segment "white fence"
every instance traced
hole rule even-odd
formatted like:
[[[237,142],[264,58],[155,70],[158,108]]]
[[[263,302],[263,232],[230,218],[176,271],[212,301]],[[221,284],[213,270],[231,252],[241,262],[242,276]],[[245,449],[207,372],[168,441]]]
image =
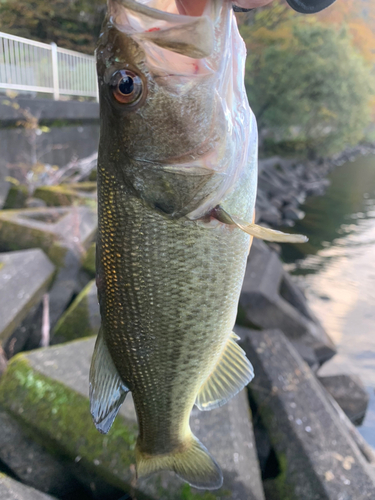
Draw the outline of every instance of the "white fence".
[[[49,45],[0,32],[0,90],[10,90],[53,94],[55,100],[59,100],[60,96],[77,96],[98,98],[95,58],[81,53],[57,47],[54,43]]]

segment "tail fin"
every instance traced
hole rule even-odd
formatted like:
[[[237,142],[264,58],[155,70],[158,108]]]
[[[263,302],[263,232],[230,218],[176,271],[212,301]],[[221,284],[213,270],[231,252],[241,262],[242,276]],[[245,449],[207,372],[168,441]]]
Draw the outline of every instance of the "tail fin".
[[[184,448],[168,455],[148,455],[144,454],[139,450],[138,443],[136,449],[137,475],[139,477],[147,476],[156,472],[164,470],[169,470],[173,471],[182,479],[195,488],[206,489],[217,489],[221,487],[223,480],[222,473],[218,465],[206,449],[195,436],[191,435]]]

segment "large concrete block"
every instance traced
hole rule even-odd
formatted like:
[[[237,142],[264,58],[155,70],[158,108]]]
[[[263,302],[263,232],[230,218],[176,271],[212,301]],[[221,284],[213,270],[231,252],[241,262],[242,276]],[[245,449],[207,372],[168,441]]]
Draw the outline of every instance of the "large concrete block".
[[[57,343],[66,342],[80,338],[97,335],[101,322],[97,293],[97,289],[95,279],[84,288],[58,322],[53,333],[53,343]]]
[[[33,195],[36,198],[43,200],[49,206],[69,206],[73,204],[94,204],[97,196],[96,194],[97,184],[96,182],[83,182],[79,183],[65,184],[49,186],[42,186],[36,189]]]
[[[92,241],[96,233],[97,225],[96,211],[88,207],[55,207],[51,208],[42,208],[18,210],[6,210],[0,211],[0,250],[18,250],[38,247],[43,249],[54,263],[59,266],[64,265],[64,258],[68,249],[74,251],[78,254],[82,254]]]
[[[18,252],[0,253],[0,340],[5,340],[22,321],[30,310],[41,300],[43,295],[47,290],[53,276],[55,268],[43,251],[39,249],[34,249]]]
[[[254,241],[250,254],[240,299],[240,306],[248,322],[249,326],[253,325],[261,329],[280,328],[289,339],[296,342],[296,348],[303,344],[313,349],[318,360],[322,363],[333,356],[336,351],[335,346],[317,319],[310,310],[302,293],[293,283],[289,275],[284,270],[279,257],[262,242]]]
[[[255,378],[249,388],[258,408],[258,412],[263,423],[266,427],[279,460],[281,474],[275,482],[275,489],[281,498],[301,500],[371,500],[375,498],[375,487],[373,474],[368,463],[327,397],[325,392],[309,368],[280,330],[254,331],[242,328],[235,328],[242,339],[241,344],[254,366]]]
[[[29,194],[27,186],[20,184],[12,184],[8,192],[3,208],[6,209],[11,209],[24,208],[27,199]]]
[[[0,347],[0,379],[2,375],[6,370],[7,366],[7,359],[3,350],[1,346]]]
[[[6,199],[8,195],[9,190],[11,186],[11,184],[7,179],[7,178],[9,174],[7,166],[2,162],[0,162],[0,209],[2,209],[4,205]]]
[[[0,474],[0,500],[54,500],[52,496],[47,495],[27,486],[20,483],[1,473]]]
[[[202,412],[194,407],[191,417],[191,425],[194,432],[208,447],[224,471],[224,488],[231,491],[231,500],[259,500],[264,498],[263,488],[260,479],[260,470],[257,456],[247,392],[245,389],[220,409],[208,412]]]
[[[369,396],[364,385],[358,376],[345,374],[335,374],[337,375],[323,376],[319,376],[318,378],[323,387],[327,390],[340,406],[351,421],[357,425],[359,425],[363,422],[367,409],[369,401]]]
[[[11,472],[20,480],[25,484],[45,493],[54,495],[63,500],[88,500],[89,498],[83,486],[76,479],[63,462],[59,460],[54,456],[49,453],[40,445],[26,435],[21,426],[16,419],[0,408],[0,462],[6,465]]]
[[[131,395],[128,396],[110,432],[104,437],[95,428],[90,417],[88,397],[88,374],[94,343],[93,338],[19,355],[10,362],[0,384],[0,403],[12,414],[16,415],[37,440],[42,436],[46,445],[52,453],[64,456],[71,464],[76,463],[87,471],[128,492],[136,489],[137,497],[159,500],[179,499],[191,489],[171,473],[165,473],[135,482],[134,450],[137,433],[136,417]],[[250,417],[250,412],[245,394],[243,393],[221,408],[210,412],[193,411],[191,419],[192,429],[217,459],[223,470],[225,480],[223,488],[217,492],[210,492],[210,500],[222,499],[245,500],[264,500]],[[203,494],[194,489],[197,495]]]
[[[88,274],[90,277],[94,278],[96,273],[96,244],[94,243],[92,244],[91,244],[86,253],[82,261],[82,265],[84,269]]]

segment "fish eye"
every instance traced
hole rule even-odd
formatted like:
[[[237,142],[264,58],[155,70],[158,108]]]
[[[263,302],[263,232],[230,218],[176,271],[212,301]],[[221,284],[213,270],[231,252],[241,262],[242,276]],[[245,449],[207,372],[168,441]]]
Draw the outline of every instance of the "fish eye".
[[[133,72],[129,70],[119,70],[113,74],[110,84],[111,89],[114,96],[117,101],[122,104],[132,104],[138,101],[142,95],[143,91],[143,83],[141,78]]]

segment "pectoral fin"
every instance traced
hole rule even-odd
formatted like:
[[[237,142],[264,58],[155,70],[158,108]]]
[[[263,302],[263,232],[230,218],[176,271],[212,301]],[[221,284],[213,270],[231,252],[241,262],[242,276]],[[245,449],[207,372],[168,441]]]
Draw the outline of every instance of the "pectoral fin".
[[[102,330],[100,329],[96,342],[90,370],[90,407],[92,416],[96,427],[101,433],[106,434],[109,430],[129,390],[121,379],[113,362],[103,336]]]
[[[288,243],[304,243],[308,241],[307,237],[303,235],[286,233],[268,228],[263,227],[256,224],[247,222],[236,216],[231,215],[220,207],[217,207],[216,212],[217,219],[228,224],[234,224],[243,231],[252,236],[261,239],[268,241]]]
[[[216,366],[202,386],[198,394],[195,405],[201,410],[210,410],[224,405],[230,399],[246,386],[254,378],[254,371],[252,366],[245,353],[235,341],[239,338],[236,334],[232,333]]]

